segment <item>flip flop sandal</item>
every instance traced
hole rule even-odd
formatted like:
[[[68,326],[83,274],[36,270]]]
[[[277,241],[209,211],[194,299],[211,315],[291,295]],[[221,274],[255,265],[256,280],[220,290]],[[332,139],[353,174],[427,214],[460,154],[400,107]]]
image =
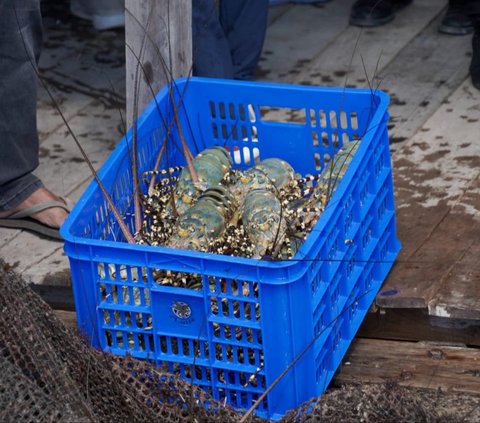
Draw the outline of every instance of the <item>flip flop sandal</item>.
[[[21,229],[36,233],[57,240],[63,240],[59,233],[59,229],[48,226],[31,217],[34,214],[50,208],[54,208],[58,207],[70,212],[70,208],[68,204],[68,200],[62,199],[64,201],[58,201],[54,200],[34,205],[11,215],[6,218],[0,219],[0,227],[3,227],[17,229]]]

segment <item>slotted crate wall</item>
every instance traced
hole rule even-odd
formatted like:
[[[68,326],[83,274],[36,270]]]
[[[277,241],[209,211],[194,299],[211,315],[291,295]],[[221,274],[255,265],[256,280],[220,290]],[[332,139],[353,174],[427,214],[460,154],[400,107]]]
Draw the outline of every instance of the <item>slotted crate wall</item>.
[[[165,151],[162,168],[185,164],[180,148],[182,136],[195,154],[212,145],[226,146],[231,152],[235,168],[250,168],[254,158],[278,157],[287,161],[302,175],[318,173],[346,142],[361,142],[349,168],[320,219],[293,260],[279,262],[257,260],[126,243],[109,207],[96,183],[92,183],[75,207],[61,231],[71,265],[73,286],[79,327],[94,345],[112,353],[137,357],[168,365],[172,371],[201,386],[214,397],[239,408],[248,408],[298,355],[303,355],[256,409],[260,416],[275,418],[325,390],[398,253],[400,245],[396,237],[392,179],[386,124],[388,98],[384,93],[353,89],[338,89],[193,78],[176,81],[174,89],[181,131],[175,125],[171,99],[165,89],[137,120],[139,174],[151,170],[164,140],[168,136],[169,148]],[[99,175],[133,233],[132,179],[130,166],[132,128],[103,167]],[[159,272],[166,270],[195,279],[196,289],[168,287],[157,282]],[[147,189],[144,179],[141,189]]]

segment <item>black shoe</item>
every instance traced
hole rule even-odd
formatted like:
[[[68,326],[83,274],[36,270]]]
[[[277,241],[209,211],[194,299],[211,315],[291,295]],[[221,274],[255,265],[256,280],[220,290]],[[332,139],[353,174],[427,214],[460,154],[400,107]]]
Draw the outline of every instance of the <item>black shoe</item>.
[[[462,0],[450,0],[446,13],[439,27],[439,32],[448,34],[459,35],[465,35],[473,32],[473,23],[471,18],[468,14],[468,1]]]
[[[410,4],[413,0],[357,0],[352,7],[350,17],[350,24],[353,25],[363,27],[374,27],[383,25],[393,20],[396,12]]]
[[[480,90],[480,26],[475,28],[475,32],[472,39],[472,58],[470,66],[470,72],[472,83],[476,88]]]

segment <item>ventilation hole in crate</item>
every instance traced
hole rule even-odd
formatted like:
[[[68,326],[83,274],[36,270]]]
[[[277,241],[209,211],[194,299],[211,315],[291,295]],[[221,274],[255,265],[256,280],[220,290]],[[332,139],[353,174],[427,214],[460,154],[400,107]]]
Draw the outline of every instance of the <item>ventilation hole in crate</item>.
[[[105,342],[107,346],[112,347],[113,345],[113,339],[112,332],[110,330],[106,330],[104,331],[105,335]]]
[[[222,124],[221,127],[222,138],[224,139],[228,139],[229,138],[229,134],[227,126],[228,125]]]
[[[336,111],[332,110],[329,113],[329,118],[330,126],[333,128],[337,128],[337,116]]]
[[[123,316],[124,322],[121,323],[127,326],[131,327],[132,325],[132,317],[131,312],[128,311],[124,312],[122,318]]]
[[[252,365],[259,364],[258,355],[258,350],[256,350],[252,348],[248,348],[247,350],[248,358],[248,363]]]
[[[163,353],[167,353],[168,350],[167,345],[167,337],[165,336],[160,336],[159,339],[160,347],[160,351]]]
[[[322,169],[321,162],[320,154],[318,153],[314,153],[314,162],[315,168],[318,172],[319,171]]]
[[[109,310],[103,310],[103,323],[104,323],[108,325],[111,323],[111,318]]]
[[[191,348],[189,342],[190,344],[191,340],[183,339],[182,340],[182,351],[183,355],[188,356],[190,356],[190,352]]]
[[[237,341],[241,341],[243,337],[243,333],[242,328],[238,326],[234,326],[234,334],[235,338]]]
[[[248,148],[247,147],[243,147],[243,157],[245,157],[245,159],[242,158],[242,154],[240,148],[236,146],[235,146],[233,150],[233,160],[234,164],[239,165],[245,162],[248,163],[250,160],[250,152]]]
[[[240,140],[239,139],[238,134],[238,130],[236,125],[232,125],[231,128],[231,138],[236,141]]]
[[[350,139],[348,133],[344,132],[343,134],[342,132],[342,146],[346,146],[350,141]]]
[[[236,362],[241,363],[239,364],[244,364],[245,362],[245,360],[244,349],[240,347],[237,347],[235,348],[236,352]]]
[[[102,283],[103,284],[99,284],[99,291],[101,300],[104,301],[108,299],[109,299],[110,296],[107,291],[107,285]]]
[[[325,128],[327,127],[327,115],[325,111],[323,110],[319,110],[320,127]]]
[[[230,325],[224,325],[223,328],[224,335],[223,333],[225,339],[231,339],[231,329]]]
[[[215,372],[216,379],[218,383],[224,384],[226,383],[225,378],[225,374],[224,370],[220,369],[216,369]],[[221,394],[225,392],[224,390],[219,390],[219,394]]]
[[[311,109],[310,108],[308,113],[309,115],[310,120],[309,118],[310,126],[312,127],[316,127],[317,125],[316,115],[315,110]]]
[[[212,126],[212,136],[214,139],[218,139],[219,137],[219,133],[217,124],[213,123]]]
[[[240,128],[241,130],[241,138],[244,139],[248,139],[248,134],[247,127],[242,125]]]
[[[268,122],[282,123],[299,124],[306,125],[306,112],[305,108],[274,107],[266,106],[260,106],[260,111],[263,121]]]
[[[230,303],[226,298],[222,298],[221,301],[222,314],[226,317],[230,317],[231,312],[230,308],[231,304]],[[233,312],[235,315],[235,303],[237,302],[233,302],[234,307]]]
[[[229,103],[229,116],[231,120],[235,120],[236,118],[235,109],[235,105],[233,103]]]
[[[312,137],[312,143],[314,147],[318,147],[319,146],[319,142],[318,133],[316,131],[312,131],[311,133]]]
[[[190,366],[182,365],[181,364],[180,373],[181,377],[186,378],[184,379],[191,380],[192,378],[192,370]]]
[[[130,266],[128,267],[129,279],[133,282],[138,282],[139,278],[139,274],[138,269],[137,267],[130,267]]]
[[[326,153],[325,153],[323,157],[324,161],[325,166],[326,165],[331,161],[331,157],[330,154]]]
[[[350,127],[353,129],[358,129],[358,117],[357,112],[350,112]]]
[[[122,285],[122,300],[124,304],[130,304],[131,298],[132,300],[130,289],[130,287]]]
[[[148,306],[150,306],[150,290],[148,288],[144,288],[143,293],[144,291],[144,301],[145,301],[143,305]]]
[[[240,104],[239,107],[239,119],[245,122],[246,118],[245,108],[243,104]]]
[[[340,111],[339,115],[340,119],[340,124],[341,128],[346,129],[348,126],[347,119],[347,115],[345,111]]]
[[[246,281],[244,281],[241,286],[242,291],[241,294],[241,295],[245,297],[249,297],[251,292],[250,287],[250,282]]]
[[[116,331],[116,343],[119,348],[124,348],[124,339],[123,332],[119,331]]]
[[[255,109],[253,105],[254,104],[248,104],[247,107],[248,113],[248,117],[251,123],[252,122],[256,122],[257,119],[256,118]]]
[[[208,283],[209,291],[212,292],[218,292],[217,289],[217,279],[213,276],[208,276]]]
[[[135,326],[139,328],[144,328],[144,316],[142,313],[135,313],[133,314],[134,318]],[[145,317],[147,316],[146,314]],[[145,323],[145,327],[146,325]],[[146,323],[146,320],[145,322]]]
[[[143,333],[139,333],[137,337],[138,343],[138,348],[141,350],[146,350],[147,348],[146,349],[145,337]]]
[[[222,102],[221,101],[218,105],[219,111],[219,116],[221,119],[225,119],[226,117],[225,104]]]
[[[132,332],[127,332],[126,337],[127,335],[127,341],[126,348],[129,349],[133,349],[135,348],[135,344],[134,335]]]
[[[243,303],[243,316],[241,316],[241,309],[239,306],[236,308],[236,312],[235,317],[239,318],[242,317],[243,317],[248,320],[254,320],[255,318],[252,314],[252,305],[249,303]]]
[[[214,344],[215,350],[215,356],[216,360],[217,360],[221,361],[224,354],[223,353],[223,345],[221,344],[216,343]]]
[[[110,301],[116,304],[120,303],[119,302],[118,293],[118,287],[115,285],[110,285]]]
[[[215,297],[211,297],[210,301],[211,303],[210,309],[212,314],[217,315],[218,315],[219,311],[217,298]]]
[[[215,119],[216,118],[216,114],[215,103],[213,101],[209,101],[210,115],[211,117]]]
[[[170,337],[171,348],[171,352],[176,355],[180,354],[179,353],[179,343],[177,338],[172,337],[171,339]]]
[[[327,132],[322,132],[321,135],[322,141],[322,145],[325,147],[329,147],[329,136]]]
[[[151,334],[147,334],[149,335],[145,336],[146,346],[145,350],[153,352],[155,349],[154,340],[154,336]]]

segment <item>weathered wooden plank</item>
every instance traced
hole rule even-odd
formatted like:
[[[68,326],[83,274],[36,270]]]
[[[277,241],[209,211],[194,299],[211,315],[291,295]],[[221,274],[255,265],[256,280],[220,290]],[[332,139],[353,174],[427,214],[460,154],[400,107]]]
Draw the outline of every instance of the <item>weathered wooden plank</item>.
[[[191,0],[126,0],[126,68],[127,116],[128,128],[142,110],[152,101],[152,91],[156,93],[172,78],[189,75],[192,64],[192,25]]]
[[[373,80],[375,76],[384,75],[390,75],[382,72],[383,68],[390,63],[401,50],[427,27],[432,19],[439,14],[445,5],[444,1],[419,0],[397,14],[394,20],[386,25],[375,28],[362,28],[347,26],[350,9],[350,3],[343,5],[349,9],[341,12],[344,19],[341,23],[344,29],[327,47],[324,51],[310,63],[304,66],[302,72],[295,78],[295,82],[307,81],[311,84],[333,86],[357,86],[368,87],[368,80]],[[371,83],[375,88],[380,82],[380,88],[387,88],[392,81],[379,79]],[[323,32],[323,25],[329,22],[319,21],[319,29]],[[324,8],[328,10],[330,3]],[[337,10],[334,14],[339,18]],[[309,41],[303,39],[304,44]]]
[[[392,98],[391,105],[389,109],[391,116],[390,134],[392,145],[392,151],[398,150],[396,143],[400,143],[413,136],[423,124],[467,77],[470,58],[471,43],[469,37],[456,37],[438,33],[438,26],[443,15],[441,13],[425,30],[412,40],[379,75],[382,80],[381,88],[387,90]]]
[[[69,269],[68,261],[63,252],[62,244],[57,241],[52,241],[24,232],[5,229],[0,229],[0,254],[8,263],[13,264],[20,261],[16,269],[28,282],[43,283],[62,277],[68,283],[68,275],[64,272]],[[73,200],[77,200],[82,191],[79,187],[85,188],[86,183],[92,176],[78,149],[66,128],[64,126],[55,132],[48,135],[41,144],[40,153],[40,165],[36,173],[51,190],[59,195],[65,196]],[[109,109],[99,102],[94,101],[77,110],[75,116],[70,119],[70,126],[93,163],[94,169],[99,169],[118,142],[122,135],[119,115],[116,110]],[[31,250],[30,254],[24,253]]]
[[[269,26],[271,25],[283,15],[292,7],[294,7],[292,5],[287,3],[288,4],[271,5],[268,12],[268,21],[267,25]]]
[[[314,72],[319,71],[310,64],[316,56],[340,33],[347,27],[350,8],[353,0],[332,2],[322,7],[316,7],[312,5],[295,5],[268,27],[266,38],[261,59],[259,65],[259,76],[261,80],[290,82],[298,82],[302,68],[308,68]]]
[[[455,319],[448,317],[440,317],[428,315],[428,309],[379,309],[375,312],[369,312],[366,317],[359,330],[357,336],[364,338],[410,341],[434,341],[448,343],[460,343],[471,346],[480,346],[480,320],[475,320]]]
[[[51,307],[57,310],[74,311],[74,302],[73,297],[72,290],[71,286],[47,285],[41,285],[31,284],[30,287],[32,290],[42,297],[43,300]]]
[[[125,96],[125,40],[117,31],[105,31],[99,32],[93,28],[91,24],[83,21],[72,27],[71,22],[62,20],[69,14],[66,10],[60,11],[49,10],[47,4],[44,16],[45,39],[39,63],[39,70],[42,77],[66,118],[71,118],[93,100],[101,101],[107,106],[115,109],[118,103],[124,110]],[[39,136],[41,141],[51,133],[64,125],[56,109],[52,104],[49,96],[45,91],[42,84],[39,84],[37,115]],[[64,8],[69,8],[64,4],[53,7]]]
[[[418,343],[365,339],[356,339],[352,344],[345,358],[342,366],[335,377],[335,383],[365,382],[380,383],[388,381],[395,381],[401,385],[435,390],[440,389],[452,392],[460,392],[476,394],[480,394],[480,356],[478,349],[434,343]]]
[[[407,308],[412,307],[426,308],[429,301],[433,299],[436,292],[449,277],[456,263],[461,261],[480,236],[480,205],[478,201],[480,191],[478,159],[480,152],[478,137],[480,130],[480,93],[471,87],[471,83],[467,79],[425,124],[422,128],[394,157],[395,180],[397,199],[398,235],[404,246],[398,260],[377,299],[377,304],[383,307]],[[464,285],[474,284],[478,277],[476,273],[470,274]],[[454,300],[458,308],[459,297]],[[457,104],[453,109],[450,104]]]
[[[76,313],[71,311],[59,310],[55,310],[55,313],[58,318],[62,320],[62,321],[66,327],[72,330],[76,330],[77,328]]]
[[[473,240],[472,244],[466,246],[465,254],[454,264],[449,272],[428,304],[428,307],[430,315],[468,319],[480,319],[480,230],[476,230],[476,234],[477,238]]]

